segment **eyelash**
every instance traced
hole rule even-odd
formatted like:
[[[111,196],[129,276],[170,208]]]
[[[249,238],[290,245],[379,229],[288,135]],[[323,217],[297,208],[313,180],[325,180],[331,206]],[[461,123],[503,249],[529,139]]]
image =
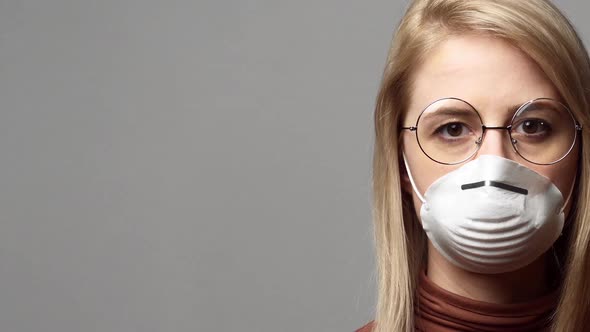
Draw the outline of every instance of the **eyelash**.
[[[463,133],[465,131],[470,131],[467,125],[461,122],[457,121],[450,121],[436,128],[434,132],[435,135],[444,136],[444,139],[449,140],[457,140],[464,136]],[[461,136],[454,137],[451,135],[450,137],[444,134],[448,134],[449,133],[444,133],[445,130],[448,130],[449,126],[455,124],[460,125],[462,130],[461,132]]]

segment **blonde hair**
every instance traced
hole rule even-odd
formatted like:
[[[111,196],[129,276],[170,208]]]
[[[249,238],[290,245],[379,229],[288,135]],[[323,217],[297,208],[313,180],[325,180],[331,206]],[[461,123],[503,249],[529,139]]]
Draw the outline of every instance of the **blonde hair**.
[[[520,49],[537,63],[554,85],[579,122],[587,129],[590,119],[590,61],[583,45],[571,24],[555,6],[544,0],[415,0],[410,5],[395,34],[389,53],[376,103],[375,116],[375,140],[373,166],[373,211],[377,264],[379,274],[377,308],[374,332],[414,331],[414,300],[417,277],[424,261],[426,239],[413,208],[411,197],[402,191],[400,173],[404,168],[400,161],[400,137],[399,128],[409,102],[413,70],[434,47],[452,34],[477,33],[491,35],[506,40]],[[553,331],[573,331],[590,322],[590,214],[589,206],[590,190],[588,183],[590,172],[590,143],[581,146],[577,192],[566,237],[566,250],[560,253],[560,260],[565,263],[559,304],[553,318]],[[585,129],[582,134],[582,141],[590,142],[589,130]]]

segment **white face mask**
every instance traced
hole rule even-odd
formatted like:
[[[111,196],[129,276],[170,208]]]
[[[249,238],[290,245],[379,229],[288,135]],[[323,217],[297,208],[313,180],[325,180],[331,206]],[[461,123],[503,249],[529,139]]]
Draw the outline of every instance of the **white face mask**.
[[[423,198],[417,189],[404,156],[404,160],[413,189],[423,203],[420,212],[423,228],[433,245],[449,261],[466,270],[479,273],[492,274],[513,271],[528,265],[549,249],[560,235],[564,224],[564,201],[561,192],[549,179],[516,162],[493,155],[483,155],[478,158],[443,176],[434,182],[426,191]]]

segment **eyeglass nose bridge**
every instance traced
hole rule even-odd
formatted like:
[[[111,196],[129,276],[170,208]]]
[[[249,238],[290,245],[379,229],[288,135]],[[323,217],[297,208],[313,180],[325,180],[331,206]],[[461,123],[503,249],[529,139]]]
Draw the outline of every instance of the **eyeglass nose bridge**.
[[[518,143],[517,142],[516,140],[512,138],[511,133],[512,125],[504,126],[489,126],[483,125],[481,126],[482,130],[482,134],[476,141],[477,146],[481,146],[487,130],[507,130],[510,141],[513,146],[515,149],[514,144]]]

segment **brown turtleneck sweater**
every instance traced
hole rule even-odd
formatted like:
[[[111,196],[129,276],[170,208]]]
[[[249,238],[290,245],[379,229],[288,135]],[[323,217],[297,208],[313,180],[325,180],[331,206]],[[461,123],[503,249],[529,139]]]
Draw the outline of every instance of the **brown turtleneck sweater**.
[[[550,317],[557,304],[558,298],[558,290],[531,301],[512,304],[497,304],[478,301],[451,293],[434,284],[423,272],[420,277],[416,303],[415,324],[417,332],[494,332],[507,331],[516,332],[549,331],[549,323]],[[373,321],[360,329],[355,332],[369,332],[373,330]]]

